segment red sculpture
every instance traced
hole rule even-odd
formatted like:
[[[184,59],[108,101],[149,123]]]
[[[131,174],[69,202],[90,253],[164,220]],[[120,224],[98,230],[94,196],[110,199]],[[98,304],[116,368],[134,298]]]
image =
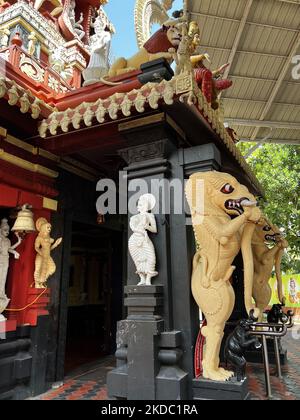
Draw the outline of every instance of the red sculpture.
[[[221,76],[229,65],[230,64],[226,64],[214,71],[209,70],[203,63],[202,59],[194,64],[194,72],[197,83],[204,95],[209,104],[211,104],[212,108],[216,110],[219,106],[218,97],[220,92],[227,89],[231,87],[233,83],[230,79],[221,79]]]

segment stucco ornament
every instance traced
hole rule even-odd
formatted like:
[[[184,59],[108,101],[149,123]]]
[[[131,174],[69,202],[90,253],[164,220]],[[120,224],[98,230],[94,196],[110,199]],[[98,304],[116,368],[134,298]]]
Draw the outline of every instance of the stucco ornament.
[[[138,46],[141,48],[148,40],[151,36],[151,31],[153,24],[158,24],[162,25],[169,18],[168,11],[173,7],[174,0],[136,0],[134,13],[135,27],[136,34]]]
[[[31,32],[28,38],[29,42],[28,43],[28,53],[30,56],[34,56],[34,54],[35,54],[38,41],[37,37],[35,32]]]
[[[90,37],[89,48],[90,48],[91,56],[89,64],[87,68],[83,72],[83,76],[85,80],[84,86],[92,84],[97,82],[108,73],[109,67],[109,59],[111,47],[112,36],[115,32],[115,28],[109,21],[106,15],[103,11],[102,7],[100,7],[97,13],[97,17],[93,23],[91,23],[91,27],[94,28],[95,34]]]
[[[235,302],[235,296],[231,281],[235,268],[232,264],[241,249],[243,254],[244,266],[245,306],[249,315],[253,309],[255,318],[259,315],[259,311],[252,303],[253,275],[253,258],[251,246],[251,241],[256,222],[260,219],[261,215],[254,196],[230,174],[211,171],[211,172],[197,173],[191,176],[187,183],[186,190],[187,199],[191,210],[193,226],[198,247],[193,263],[192,286],[192,293],[198,305],[204,314],[208,325],[202,328],[202,334],[205,338],[205,344],[203,360],[203,378],[219,381],[227,381],[234,374],[219,367],[220,360],[219,356],[225,325],[233,311]],[[231,216],[236,216],[232,221]]]
[[[130,220],[130,227],[133,233],[129,240],[129,251],[137,270],[136,272],[140,278],[139,286],[144,285],[150,286],[151,284],[152,278],[158,275],[156,268],[156,255],[154,246],[148,235],[148,232],[157,233],[157,226],[154,214],[151,213],[156,204],[155,197],[151,194],[145,194],[139,198],[137,209],[139,214],[132,216]]]
[[[3,48],[8,46],[9,42],[10,30],[7,28],[1,28],[0,31],[0,48]]]
[[[0,322],[6,320],[2,314],[8,306],[10,300],[6,295],[5,289],[7,277],[9,266],[9,254],[13,255],[15,259],[19,259],[20,255],[15,249],[21,244],[22,240],[18,233],[16,231],[17,240],[16,244],[12,246],[9,238],[10,228],[7,219],[2,219],[0,227]]]
[[[49,63],[52,69],[58,73],[62,78],[66,80],[71,78],[73,74],[73,69],[71,65],[67,64],[66,57],[66,48],[63,46],[59,46],[55,49],[54,49],[50,55],[49,59]],[[56,81],[56,79],[53,80]]]
[[[84,20],[84,16],[82,12],[80,15],[79,21],[78,19],[77,23],[75,20],[74,29],[74,30],[79,39],[80,40],[82,41],[86,33],[85,32],[82,24]]]
[[[43,289],[47,287],[47,281],[56,271],[56,265],[51,256],[51,251],[58,247],[62,242],[62,237],[56,240],[52,239],[50,235],[52,228],[51,224],[47,220],[43,218],[39,218],[36,223],[36,228],[39,233],[36,239],[35,244],[35,249],[36,253],[34,278],[35,282],[35,288],[39,289],[41,288]]]
[[[260,310],[260,316],[259,321],[263,321],[263,313],[271,301],[272,291],[269,281],[271,277],[273,268],[275,267],[277,282],[277,290],[279,302],[284,305],[286,300],[283,293],[282,277],[281,272],[281,263],[285,250],[289,245],[278,228],[271,223],[264,217],[263,217],[255,229],[252,241],[252,245],[254,261],[254,274],[253,297],[256,303],[256,305]]]

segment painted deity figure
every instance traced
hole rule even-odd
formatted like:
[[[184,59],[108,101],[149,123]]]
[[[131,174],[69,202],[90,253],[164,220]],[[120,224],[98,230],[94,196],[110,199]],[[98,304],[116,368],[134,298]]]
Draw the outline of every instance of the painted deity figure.
[[[52,239],[50,235],[52,228],[51,224],[44,218],[37,219],[36,226],[37,230],[39,233],[36,239],[35,244],[35,250],[37,254],[35,261],[35,274],[34,272],[35,287],[38,289],[47,287],[47,281],[56,271],[56,265],[54,261],[51,256],[51,252],[59,246],[62,242],[62,237],[56,240]]]
[[[145,285],[150,286],[153,277],[157,276],[158,272],[156,270],[156,255],[154,246],[148,235],[148,232],[157,233],[157,226],[154,214],[151,213],[157,203],[154,196],[150,194],[145,194],[139,198],[137,209],[138,209],[138,214],[131,217],[130,222],[130,227],[133,233],[129,240],[129,251],[137,270],[136,272],[140,278],[139,286]]]
[[[300,293],[298,292],[296,280],[293,278],[291,278],[289,282],[289,299],[292,304],[299,304],[300,300]]]
[[[0,231],[0,321],[6,319],[1,315],[9,304],[9,300],[6,294],[5,288],[9,266],[9,254],[13,255],[15,259],[19,259],[20,255],[15,249],[21,244],[22,240],[18,234],[19,233],[15,233],[18,240],[15,245],[12,246],[9,238],[10,228],[7,219],[3,219],[1,222]]]

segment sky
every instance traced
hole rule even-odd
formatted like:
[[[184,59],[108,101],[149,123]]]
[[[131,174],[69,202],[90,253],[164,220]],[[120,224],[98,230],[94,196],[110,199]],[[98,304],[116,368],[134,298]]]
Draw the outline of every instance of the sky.
[[[112,58],[123,57],[129,57],[137,52],[137,44],[134,26],[134,10],[135,0],[109,0],[109,3],[104,8],[107,13],[109,18],[116,28],[117,33],[113,36],[112,53]],[[183,6],[183,0],[175,0],[174,5],[174,10],[180,10]]]

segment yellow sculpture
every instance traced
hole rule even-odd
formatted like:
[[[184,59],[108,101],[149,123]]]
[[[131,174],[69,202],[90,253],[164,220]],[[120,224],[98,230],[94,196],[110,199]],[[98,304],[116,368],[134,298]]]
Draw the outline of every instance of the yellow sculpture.
[[[154,34],[134,56],[128,59],[122,57],[116,60],[111,67],[109,71],[109,77],[117,76],[135,70],[139,70],[141,65],[156,59],[164,58],[171,62],[173,59],[174,53],[168,51],[173,48],[173,49],[177,50],[181,39],[181,31],[175,24],[170,26],[164,26]]]
[[[36,223],[36,228],[39,233],[36,239],[35,244],[35,250],[37,253],[35,263],[35,274],[34,272],[35,287],[38,289],[47,287],[47,281],[56,271],[56,266],[51,256],[51,251],[58,247],[62,242],[62,238],[60,238],[55,241],[50,236],[52,228],[51,224],[47,220],[43,218],[39,218]]]
[[[219,354],[225,325],[234,308],[235,294],[230,282],[235,268],[232,263],[242,247],[245,270],[245,305],[249,314],[254,309],[254,314],[258,317],[258,311],[252,303],[253,275],[253,260],[251,246],[251,241],[256,222],[260,219],[261,213],[256,204],[255,197],[230,174],[215,172],[207,172],[192,175],[186,185],[186,196],[191,209],[192,219],[196,239],[199,248],[193,260],[192,291],[193,295],[198,305],[206,317],[207,325],[201,329],[206,341],[203,360],[203,376],[207,379],[222,381],[228,380],[234,374],[219,367]],[[230,216],[237,216],[233,221]]]
[[[288,247],[288,242],[283,238],[279,229],[268,221],[264,216],[256,227],[252,240],[252,244],[254,263],[254,274],[253,297],[260,312],[260,316],[259,320],[263,321],[263,312],[270,303],[272,295],[272,290],[269,284],[270,279],[274,265],[276,271],[278,294],[278,298],[281,303],[285,305],[285,299],[283,292],[281,270],[281,261],[284,254],[284,250]],[[271,243],[273,247],[267,245]]]

